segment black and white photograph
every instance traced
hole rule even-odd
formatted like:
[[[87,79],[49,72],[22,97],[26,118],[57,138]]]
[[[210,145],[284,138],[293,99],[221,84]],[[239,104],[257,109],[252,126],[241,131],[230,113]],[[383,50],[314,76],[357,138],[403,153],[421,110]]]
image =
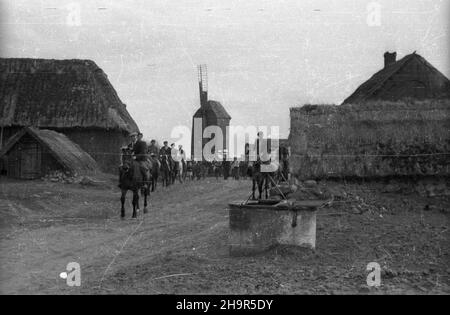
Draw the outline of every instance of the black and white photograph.
[[[450,295],[450,0],[0,0],[0,295],[132,295],[171,296],[161,307],[173,311],[272,311],[281,308],[283,298],[311,295]]]

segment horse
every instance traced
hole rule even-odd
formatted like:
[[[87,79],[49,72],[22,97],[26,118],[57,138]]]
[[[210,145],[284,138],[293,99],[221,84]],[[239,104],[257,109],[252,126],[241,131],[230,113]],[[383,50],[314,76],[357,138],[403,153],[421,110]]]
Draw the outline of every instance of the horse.
[[[252,179],[252,200],[256,200],[255,195],[256,186],[259,194],[258,199],[262,199],[263,189],[264,185],[265,199],[268,199],[269,184],[272,188],[275,184],[273,181],[273,177],[276,173],[279,166],[269,161],[265,162],[258,161],[253,163],[253,165],[248,165],[248,174]]]
[[[193,166],[192,161],[185,161],[185,166],[184,179],[182,180],[187,181],[192,181],[193,179]]]
[[[179,161],[173,160],[172,165],[173,165],[171,175],[171,181],[173,185],[178,177],[179,180],[181,184],[182,182],[181,175],[182,169],[182,165],[181,161]]]
[[[215,176],[216,180],[218,180],[221,175],[221,165],[217,162],[215,163],[213,163],[213,172]]]
[[[196,161],[193,165],[193,177],[197,179],[198,180],[200,180],[202,175],[202,169],[201,162]]]
[[[162,178],[162,185],[166,187],[170,185],[171,183],[171,167],[169,159],[167,155],[162,155],[160,159],[160,165],[161,163],[160,171]]]
[[[127,192],[129,190],[133,192],[133,198],[132,202],[133,208],[132,218],[136,218],[139,211],[139,190],[144,197],[144,214],[147,213],[147,199],[149,195],[149,183],[144,181],[144,176],[141,171],[139,163],[133,159],[130,151],[128,149],[128,152],[124,152],[123,157],[122,155],[123,165],[119,169],[119,187],[121,190],[121,218],[123,219],[125,216],[125,208],[124,206]]]
[[[241,161],[239,165],[239,169],[240,175],[241,178],[245,179],[247,178],[248,162],[244,161]]]
[[[161,164],[159,160],[157,158],[151,157],[150,160],[152,164],[151,173],[151,192],[154,192],[157,186],[157,184],[160,172]]]

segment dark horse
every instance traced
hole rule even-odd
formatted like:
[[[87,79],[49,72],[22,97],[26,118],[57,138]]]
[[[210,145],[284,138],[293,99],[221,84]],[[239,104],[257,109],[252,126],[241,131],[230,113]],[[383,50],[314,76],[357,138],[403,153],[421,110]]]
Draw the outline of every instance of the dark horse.
[[[161,164],[160,171],[162,179],[162,183],[163,187],[166,186],[166,187],[170,185],[172,180],[171,177],[171,164],[169,159],[167,155],[162,155],[160,160]]]
[[[181,184],[182,182],[182,176],[181,178],[182,166],[181,161],[178,161],[172,160],[172,167],[171,178],[171,182],[173,185],[178,177],[179,180]]]
[[[133,192],[133,201],[132,199],[133,211],[132,218],[136,218],[139,211],[139,190],[141,190],[141,193],[144,197],[144,213],[147,213],[147,198],[149,195],[149,183],[144,181],[144,176],[140,169],[139,163],[133,159],[130,151],[126,149],[126,152],[123,152],[123,165],[119,169],[119,187],[121,190],[121,218],[125,218],[125,209],[124,205],[126,197],[127,191],[129,190]]]
[[[248,166],[248,174],[252,179],[252,200],[256,200],[255,196],[256,186],[259,194],[258,199],[262,199],[263,189],[264,187],[265,199],[268,199],[268,195],[269,185],[274,187],[273,177],[276,171],[268,171],[265,169],[262,170],[262,165],[270,167],[270,161],[269,163],[259,161],[252,163],[254,164]]]
[[[151,157],[150,160],[152,164],[151,171],[151,192],[154,192],[157,186],[157,182],[159,177],[161,165],[160,161],[156,158],[155,157]]]

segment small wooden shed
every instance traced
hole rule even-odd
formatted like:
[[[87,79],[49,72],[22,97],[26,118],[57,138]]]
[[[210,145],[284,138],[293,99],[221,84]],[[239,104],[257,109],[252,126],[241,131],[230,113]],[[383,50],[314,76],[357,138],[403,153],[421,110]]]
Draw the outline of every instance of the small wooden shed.
[[[98,171],[98,165],[89,154],[85,152],[76,144],[71,141],[63,134],[51,130],[39,129],[28,127],[23,129],[11,138],[2,149],[0,152],[0,159],[2,159],[6,169],[6,176],[21,179],[33,179],[40,178],[51,172],[60,171],[72,175],[92,174]]]

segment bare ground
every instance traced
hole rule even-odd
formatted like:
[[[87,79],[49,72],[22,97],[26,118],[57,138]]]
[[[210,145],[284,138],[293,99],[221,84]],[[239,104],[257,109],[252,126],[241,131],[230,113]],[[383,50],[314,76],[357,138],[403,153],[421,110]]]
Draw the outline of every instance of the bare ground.
[[[112,177],[105,177],[103,183],[95,187],[39,181],[15,181],[0,179],[1,246],[0,253],[0,294],[106,294],[110,293],[165,294],[355,294],[410,294],[450,294],[449,217],[450,201],[448,196],[428,198],[416,194],[384,193],[381,183],[346,184],[331,182],[321,184],[349,193],[331,207],[319,210],[317,221],[317,250],[286,247],[279,247],[259,255],[248,257],[229,257],[227,244],[228,222],[227,203],[248,197],[250,181],[216,181],[212,179],[159,189],[151,197],[150,213],[135,220],[131,219],[131,203],[127,201],[127,220],[119,220],[119,192]],[[81,287],[68,287],[59,275],[71,261],[81,263]],[[368,262],[378,262],[383,269],[381,288],[368,288],[366,284]],[[355,211],[361,204],[364,211]]]

